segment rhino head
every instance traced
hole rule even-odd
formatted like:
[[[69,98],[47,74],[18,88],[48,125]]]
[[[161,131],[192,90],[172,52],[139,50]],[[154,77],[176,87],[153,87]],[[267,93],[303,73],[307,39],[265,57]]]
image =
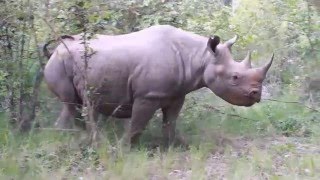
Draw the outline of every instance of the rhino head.
[[[231,47],[236,42],[237,36],[229,40],[224,43],[220,43],[220,39],[217,35],[209,38],[207,45],[209,50],[214,57],[214,60],[207,64],[204,73],[204,82],[208,88],[215,93],[215,94],[231,104],[241,106],[251,106],[257,102],[260,102],[262,89],[262,83],[266,76],[267,72],[271,65],[273,60],[273,54],[269,62],[262,67],[256,68],[252,68],[250,58],[250,51],[247,55],[244,60],[240,62],[236,61],[232,58],[231,51]]]

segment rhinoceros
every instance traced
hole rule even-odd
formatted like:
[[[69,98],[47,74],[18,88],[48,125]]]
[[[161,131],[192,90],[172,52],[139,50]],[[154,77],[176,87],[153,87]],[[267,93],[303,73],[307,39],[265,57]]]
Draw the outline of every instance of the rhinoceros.
[[[105,115],[131,119],[127,135],[128,144],[135,143],[149,121],[153,116],[156,110],[161,109],[163,114],[163,127],[162,127],[164,142],[170,145],[175,137],[175,130],[176,120],[184,102],[186,94],[204,87],[208,88],[215,94],[224,100],[234,105],[241,106],[251,106],[261,100],[262,83],[273,60],[273,56],[263,67],[255,68],[251,67],[250,56],[250,51],[243,61],[234,61],[230,50],[238,36],[222,43],[219,36],[204,37],[169,25],[155,25],[140,31],[119,35],[96,35],[88,41],[90,58],[88,58],[87,69],[85,70],[83,41],[80,34],[71,36],[63,36],[60,43],[51,55],[45,45],[44,52],[50,58],[45,67],[44,74],[45,80],[49,88],[64,104],[56,125],[63,128],[70,127],[77,113],[76,106],[82,104],[85,88],[83,83],[86,76],[88,85],[93,89],[92,101],[95,105],[95,111]]]

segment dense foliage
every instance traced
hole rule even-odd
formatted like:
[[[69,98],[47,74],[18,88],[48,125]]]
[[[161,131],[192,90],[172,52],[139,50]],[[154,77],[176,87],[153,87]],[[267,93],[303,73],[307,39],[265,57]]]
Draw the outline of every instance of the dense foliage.
[[[107,34],[122,34],[140,30],[155,24],[168,24],[206,36],[217,34],[225,41],[236,34],[240,37],[233,49],[234,59],[242,59],[248,50],[253,51],[253,63],[259,65],[266,62],[274,51],[275,60],[269,73],[265,85],[266,90],[263,102],[251,108],[244,108],[231,106],[204,90],[189,95],[179,122],[179,129],[187,135],[190,143],[200,147],[202,142],[209,142],[214,130],[238,135],[251,134],[255,136],[273,134],[289,136],[312,137],[320,137],[320,120],[320,17],[319,13],[320,5],[317,0],[210,0],[94,0],[90,1],[78,0],[63,1],[57,0],[23,0],[19,1],[5,0],[0,0],[0,148],[9,145],[17,130],[23,132],[45,127],[51,127],[59,112],[60,106],[42,81],[42,72],[47,60],[43,55],[41,48],[48,40],[53,39],[65,34],[75,34],[83,32]],[[160,135],[158,121],[153,121],[143,139],[148,142],[151,136]],[[107,132],[109,138],[114,135],[114,131]],[[0,175],[2,166],[0,162]],[[45,156],[39,155],[40,159]]]
[[[243,58],[247,50],[253,51],[254,63],[259,64],[271,56],[272,51],[276,54],[276,60],[268,79],[266,86],[274,98],[283,95],[304,98],[303,104],[317,105],[319,90],[317,69],[319,68],[319,29],[319,16],[316,3],[300,0],[280,1],[276,0],[270,1],[257,0],[252,2],[248,0],[228,1],[199,1],[195,0],[169,1],[138,0],[134,1],[76,1],[64,2],[60,1],[2,1],[1,16],[1,64],[0,68],[2,111],[9,112],[9,122],[23,127],[25,121],[29,122],[35,119],[35,109],[42,110],[41,105],[47,101],[41,102],[41,96],[47,97],[47,93],[38,95],[41,88],[42,70],[45,63],[41,53],[41,46],[47,41],[60,35],[80,33],[85,29],[93,33],[116,34],[127,33],[145,28],[155,24],[169,24],[207,36],[214,34],[220,35],[223,39],[227,39],[236,34],[240,37],[235,48],[235,56],[239,59]],[[26,129],[31,128],[26,123]]]

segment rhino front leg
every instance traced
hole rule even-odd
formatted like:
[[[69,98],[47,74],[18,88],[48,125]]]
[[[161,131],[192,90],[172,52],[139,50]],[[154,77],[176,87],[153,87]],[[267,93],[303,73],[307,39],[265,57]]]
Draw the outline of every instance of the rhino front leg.
[[[164,147],[167,148],[171,145],[172,145],[176,137],[176,133],[177,133],[177,137],[180,142],[180,144],[185,144],[184,140],[182,139],[176,130],[176,120],[183,105],[185,97],[181,97],[172,101],[172,103],[168,106],[164,108],[162,108],[163,116],[163,123],[162,127],[163,139]]]
[[[153,116],[156,110],[160,108],[159,103],[151,100],[145,99],[136,99],[133,104],[132,111],[132,115],[130,123],[128,126],[127,131],[124,137],[123,141],[124,145],[130,148],[131,145],[136,145],[138,142],[139,137],[147,125],[149,121]]]

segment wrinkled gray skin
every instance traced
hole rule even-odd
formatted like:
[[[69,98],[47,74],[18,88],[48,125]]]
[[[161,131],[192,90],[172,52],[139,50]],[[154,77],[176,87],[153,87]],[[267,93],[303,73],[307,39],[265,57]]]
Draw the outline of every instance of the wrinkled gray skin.
[[[115,36],[99,35],[95,36],[89,43],[92,55],[89,60],[87,75],[89,84],[94,90],[94,101],[97,106],[96,110],[107,116],[111,115],[121,118],[131,118],[131,124],[125,138],[129,144],[135,142],[157,109],[161,109],[163,113],[163,131],[164,141],[167,145],[172,143],[175,136],[175,122],[183,104],[186,94],[203,87],[207,87],[219,97],[232,104],[240,106],[250,106],[260,101],[262,83],[271,64],[273,57],[264,67],[251,69],[250,54],[241,62],[234,61],[230,51],[232,44],[236,41],[236,37],[222,44],[218,36],[207,38],[167,25],[158,25],[133,33]],[[63,108],[56,124],[59,128],[67,128],[71,126],[76,114],[76,104],[81,104],[84,91],[84,63],[82,57],[84,52],[79,35],[65,37],[58,47],[54,51],[45,68],[44,75],[49,88],[63,103]]]

